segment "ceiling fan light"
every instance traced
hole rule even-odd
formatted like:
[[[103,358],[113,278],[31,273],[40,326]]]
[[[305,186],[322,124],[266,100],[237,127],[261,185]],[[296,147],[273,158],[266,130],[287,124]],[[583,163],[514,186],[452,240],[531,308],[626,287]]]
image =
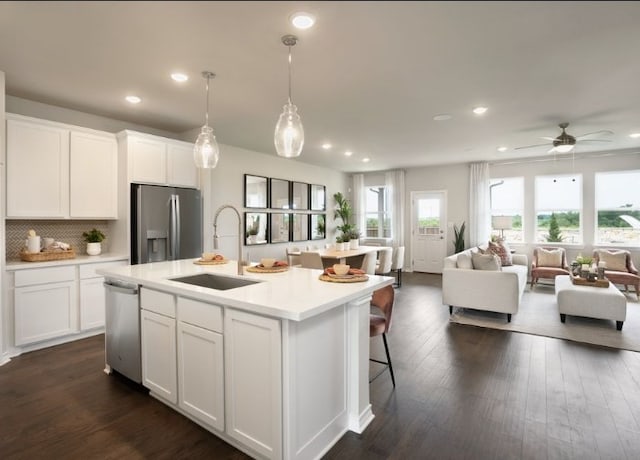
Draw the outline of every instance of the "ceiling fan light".
[[[554,147],[556,152],[561,153],[568,153],[572,151],[574,147],[574,145],[566,144],[561,144],[563,145],[558,145]]]

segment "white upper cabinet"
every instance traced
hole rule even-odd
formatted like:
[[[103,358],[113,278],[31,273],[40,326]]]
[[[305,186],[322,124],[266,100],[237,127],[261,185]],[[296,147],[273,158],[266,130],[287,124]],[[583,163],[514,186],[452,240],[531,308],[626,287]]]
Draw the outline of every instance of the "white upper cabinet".
[[[198,188],[198,171],[193,160],[193,144],[166,138],[130,131],[124,131],[118,134],[121,154],[125,156],[128,167],[128,181],[135,183],[145,183],[193,188]]]
[[[37,123],[20,119],[11,119],[7,116],[7,218],[67,218],[69,213],[69,130],[47,124]]]
[[[7,114],[7,218],[30,219],[36,218],[45,219],[117,219],[117,143],[113,134],[17,115]]]
[[[72,131],[70,139],[70,218],[117,218],[117,142],[114,136],[107,137]]]

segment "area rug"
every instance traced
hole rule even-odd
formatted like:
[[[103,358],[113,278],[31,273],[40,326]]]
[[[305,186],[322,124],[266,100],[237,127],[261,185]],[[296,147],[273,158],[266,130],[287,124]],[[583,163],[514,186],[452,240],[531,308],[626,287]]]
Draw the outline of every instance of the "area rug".
[[[512,315],[511,323],[507,323],[505,314],[460,308],[455,308],[449,320],[453,323],[505,330],[563,339],[621,349],[640,351],[640,303],[636,299],[635,294],[627,293],[627,314],[622,331],[617,331],[614,321],[587,318],[567,315],[566,322],[562,324],[560,320],[553,286],[545,286],[537,285],[533,291],[526,289],[518,313]]]

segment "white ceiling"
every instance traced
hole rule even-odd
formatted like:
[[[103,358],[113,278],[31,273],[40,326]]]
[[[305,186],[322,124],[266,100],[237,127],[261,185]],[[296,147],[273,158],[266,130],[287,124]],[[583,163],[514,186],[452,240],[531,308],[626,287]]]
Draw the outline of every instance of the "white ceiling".
[[[461,162],[518,158],[545,155],[549,146],[515,151],[513,147],[542,143],[541,137],[559,135],[558,122],[571,122],[567,132],[574,135],[606,129],[614,132],[605,150],[639,148],[640,140],[628,137],[631,132],[640,132],[640,2],[314,2],[0,2],[0,69],[6,73],[7,94],[179,133],[197,128],[204,123],[205,99],[203,70],[211,70],[219,76],[212,82],[211,121],[219,142],[275,155],[272,132],[287,95],[287,49],[280,40],[283,34],[294,33],[300,38],[293,50],[293,99],[303,120],[306,139],[301,161],[353,172]],[[314,28],[298,32],[287,22],[290,14],[299,10],[312,11],[318,18]],[[576,153],[603,151],[602,144],[577,143]],[[192,78],[180,86],[168,78],[170,73],[180,70]],[[137,93],[144,101],[136,107],[124,102],[125,94]],[[482,118],[472,114],[471,109],[481,104],[490,108]],[[446,112],[454,117],[448,121],[434,121],[433,116]],[[329,153],[320,148],[325,140],[335,145]],[[501,145],[511,148],[502,154],[495,150]],[[355,153],[349,159],[342,154],[347,148]],[[368,155],[370,163],[360,161]]]

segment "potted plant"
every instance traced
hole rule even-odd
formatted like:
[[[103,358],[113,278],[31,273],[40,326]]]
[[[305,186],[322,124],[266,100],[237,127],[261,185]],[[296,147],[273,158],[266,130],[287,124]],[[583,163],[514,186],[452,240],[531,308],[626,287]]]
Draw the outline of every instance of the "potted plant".
[[[464,220],[459,228],[454,224],[453,228],[454,230],[454,253],[458,253],[464,251],[465,245],[464,239],[465,225]]]
[[[337,226],[337,229],[340,230],[342,238],[342,242],[351,244],[350,241],[354,239],[356,240],[355,246],[359,237],[359,233],[354,225],[350,223],[353,211],[350,204],[342,194],[341,192],[336,192],[333,196],[336,203],[336,207],[334,215],[334,218],[340,218],[342,221],[342,225]]]
[[[257,241],[257,236],[259,232],[259,230],[260,216],[257,216],[253,221],[247,232],[249,239],[251,243],[256,243]]]
[[[83,237],[87,243],[86,251],[88,255],[99,255],[101,252],[101,243],[106,237],[103,232],[95,228],[94,227],[91,231],[83,233]]]
[[[345,249],[344,244],[343,238],[341,235],[337,235],[339,236],[336,236],[336,251],[342,251]]]
[[[360,232],[358,232],[354,227],[348,232],[350,245],[349,248],[352,249],[358,249],[359,247],[359,240],[361,236]]]

